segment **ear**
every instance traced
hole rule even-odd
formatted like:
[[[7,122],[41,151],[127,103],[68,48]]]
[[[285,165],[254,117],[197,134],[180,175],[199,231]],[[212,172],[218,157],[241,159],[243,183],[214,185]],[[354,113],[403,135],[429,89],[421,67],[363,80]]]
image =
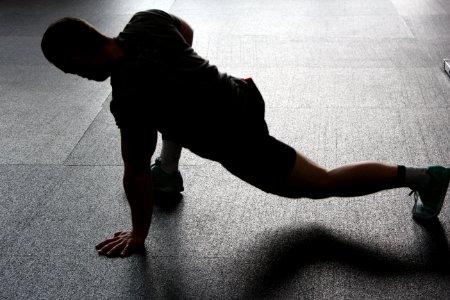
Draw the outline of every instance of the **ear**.
[[[97,64],[102,61],[102,56],[96,53],[94,54],[86,54],[82,53],[84,54],[76,54],[72,55],[70,59],[71,63],[75,64],[76,65],[86,65]]]

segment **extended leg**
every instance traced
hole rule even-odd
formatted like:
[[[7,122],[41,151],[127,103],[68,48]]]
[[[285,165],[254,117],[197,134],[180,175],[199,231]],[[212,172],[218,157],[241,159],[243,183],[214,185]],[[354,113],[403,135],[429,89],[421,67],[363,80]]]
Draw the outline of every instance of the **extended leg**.
[[[314,199],[320,199],[334,196],[345,197],[360,196],[383,190],[401,187],[408,187],[413,190],[415,199],[413,210],[413,217],[422,220],[428,220],[437,217],[442,208],[450,181],[450,169],[440,166],[432,166],[425,169],[417,169],[374,162],[365,162],[349,164],[332,170],[326,170],[304,156],[298,152],[294,168],[287,180],[285,189],[280,193],[284,196],[293,198],[306,197]]]
[[[288,197],[306,197],[316,199],[325,198],[334,196],[345,197],[350,197],[364,195],[377,192],[383,190],[407,186],[399,177],[397,165],[391,165],[374,162],[363,162],[350,164],[331,170],[327,170],[309,159],[302,154],[298,153],[293,171],[287,181],[286,193]]]
[[[450,169],[440,166],[433,166],[423,169],[406,168],[402,166],[392,165],[374,162],[363,162],[350,164],[331,170],[326,170],[301,154],[297,153],[295,165],[293,170],[287,180],[285,188],[281,193],[282,196],[294,198],[305,197],[315,199],[325,198],[334,196],[343,197],[359,196],[377,192],[383,190],[401,187],[408,187],[412,189],[415,195],[415,203],[413,209],[413,217],[417,219],[426,220],[437,217],[440,212],[445,199],[450,180]]]

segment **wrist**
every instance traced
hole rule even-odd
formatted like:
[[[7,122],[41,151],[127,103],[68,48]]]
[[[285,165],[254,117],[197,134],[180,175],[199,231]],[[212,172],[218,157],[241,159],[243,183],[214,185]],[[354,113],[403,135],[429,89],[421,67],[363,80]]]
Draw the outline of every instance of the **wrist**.
[[[141,239],[144,241],[146,238],[148,234],[148,230],[137,229],[133,229],[131,232],[132,236],[136,238]]]

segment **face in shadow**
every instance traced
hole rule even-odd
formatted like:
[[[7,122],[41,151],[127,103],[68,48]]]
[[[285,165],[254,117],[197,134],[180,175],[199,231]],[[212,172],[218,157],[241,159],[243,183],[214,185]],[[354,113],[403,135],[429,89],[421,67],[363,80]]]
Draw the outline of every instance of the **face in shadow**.
[[[57,67],[66,73],[70,74],[74,74],[90,80],[99,81],[97,82],[105,81],[111,75],[113,63],[108,61],[108,60],[98,55],[96,56],[76,56],[71,58],[64,62],[57,65]]]

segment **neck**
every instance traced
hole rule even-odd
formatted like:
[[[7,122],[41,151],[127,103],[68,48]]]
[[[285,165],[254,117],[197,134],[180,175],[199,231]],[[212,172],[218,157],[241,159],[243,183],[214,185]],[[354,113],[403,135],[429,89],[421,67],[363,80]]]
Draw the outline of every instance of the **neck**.
[[[113,61],[115,61],[119,59],[124,56],[124,51],[120,46],[115,39],[111,38],[108,38],[108,42],[104,48],[104,51],[107,57],[108,57]]]

